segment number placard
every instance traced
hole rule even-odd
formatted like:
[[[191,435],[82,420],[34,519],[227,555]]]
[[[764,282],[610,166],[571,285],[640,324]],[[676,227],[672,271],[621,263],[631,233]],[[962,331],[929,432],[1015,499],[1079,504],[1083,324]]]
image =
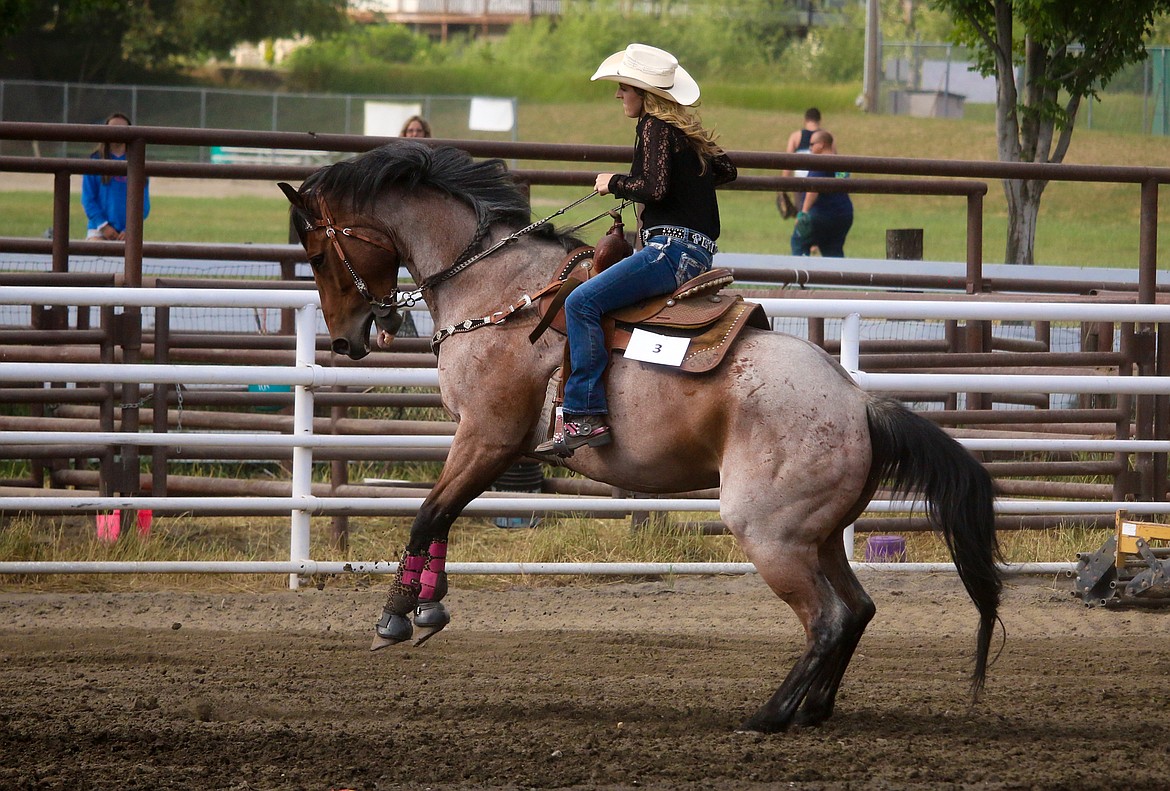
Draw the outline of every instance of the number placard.
[[[626,358],[675,367],[681,366],[690,342],[688,338],[660,335],[640,329],[634,329],[624,354]]]

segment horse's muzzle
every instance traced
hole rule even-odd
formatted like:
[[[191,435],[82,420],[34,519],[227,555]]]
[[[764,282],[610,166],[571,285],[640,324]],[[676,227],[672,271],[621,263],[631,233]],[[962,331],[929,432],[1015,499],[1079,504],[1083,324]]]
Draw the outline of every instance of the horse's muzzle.
[[[355,345],[345,338],[337,338],[332,341],[331,348],[334,354],[346,356],[354,360],[359,360],[368,355],[370,350],[364,345]]]

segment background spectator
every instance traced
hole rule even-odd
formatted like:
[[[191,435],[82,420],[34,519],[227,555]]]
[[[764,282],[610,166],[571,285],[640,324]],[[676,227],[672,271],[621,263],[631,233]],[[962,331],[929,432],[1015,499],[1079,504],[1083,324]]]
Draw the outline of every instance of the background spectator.
[[[415,115],[408,118],[401,131],[400,137],[409,138],[432,138],[431,126],[424,118],[418,115]]]
[[[87,218],[87,239],[125,240],[127,193],[127,177],[123,174],[118,176],[90,174],[83,176],[82,193],[82,202]],[[126,160],[126,144],[114,142],[103,142],[97,146],[90,158],[98,159]],[[113,113],[105,121],[106,125],[130,125],[129,117],[121,113]],[[146,183],[143,206],[143,220],[147,217],[150,211],[149,182]]]
[[[812,247],[818,247],[823,257],[844,257],[843,245],[853,222],[853,206],[848,193],[824,193],[806,192],[791,240],[792,255],[809,255]],[[834,139],[827,130],[820,129],[813,133],[810,142],[810,151],[813,155],[834,154]],[[814,159],[807,175],[811,178],[832,178],[837,176],[835,171],[819,170]]]
[[[791,133],[786,146],[786,153],[809,153],[812,134],[821,128],[822,115],[818,108],[810,107],[805,111],[803,127]],[[797,193],[794,197],[785,192],[778,192],[777,197],[777,206],[783,219],[790,219],[796,216],[803,204],[803,193]],[[783,170],[782,175],[787,177],[796,176],[803,177],[807,175],[808,170]],[[830,153],[837,153],[835,147]]]

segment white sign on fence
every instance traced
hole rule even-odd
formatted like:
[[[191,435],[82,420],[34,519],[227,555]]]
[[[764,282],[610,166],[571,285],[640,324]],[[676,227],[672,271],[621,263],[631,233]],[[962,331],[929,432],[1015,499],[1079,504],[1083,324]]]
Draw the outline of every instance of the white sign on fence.
[[[371,136],[398,136],[406,122],[412,116],[422,114],[422,104],[414,103],[403,103],[380,101],[365,101],[364,106],[364,134]]]
[[[470,104],[469,119],[469,129],[480,131],[505,132],[513,130],[515,123],[513,99],[504,99],[481,97],[473,97]]]

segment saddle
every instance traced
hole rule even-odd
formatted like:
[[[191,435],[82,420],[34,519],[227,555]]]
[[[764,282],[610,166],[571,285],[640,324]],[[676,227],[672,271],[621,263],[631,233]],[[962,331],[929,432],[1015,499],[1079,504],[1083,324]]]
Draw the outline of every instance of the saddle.
[[[673,292],[624,307],[603,317],[607,350],[624,352],[635,328],[640,328],[656,334],[690,338],[690,343],[679,370],[690,373],[704,373],[717,367],[742,331],[749,326],[767,330],[771,327],[761,304],[746,302],[742,296],[721,293],[721,289],[735,281],[732,272],[725,268],[714,268],[686,282]],[[595,248],[578,248],[567,256],[557,278],[535,299],[540,321],[529,337],[534,343],[549,327],[562,334],[567,334],[563,305],[566,298],[576,286],[633,252],[621,233],[621,224],[619,219]],[[620,244],[610,242],[615,236],[615,228]]]
[[[751,326],[770,331],[770,323],[761,304],[745,302],[742,296],[720,293],[721,288],[733,282],[733,276],[729,269],[716,268],[686,282],[672,294],[644,301],[609,314],[606,329],[607,347],[612,351],[625,351],[634,329],[639,327],[658,334],[689,338],[690,343],[679,370],[690,373],[704,373],[717,367],[745,327]]]

